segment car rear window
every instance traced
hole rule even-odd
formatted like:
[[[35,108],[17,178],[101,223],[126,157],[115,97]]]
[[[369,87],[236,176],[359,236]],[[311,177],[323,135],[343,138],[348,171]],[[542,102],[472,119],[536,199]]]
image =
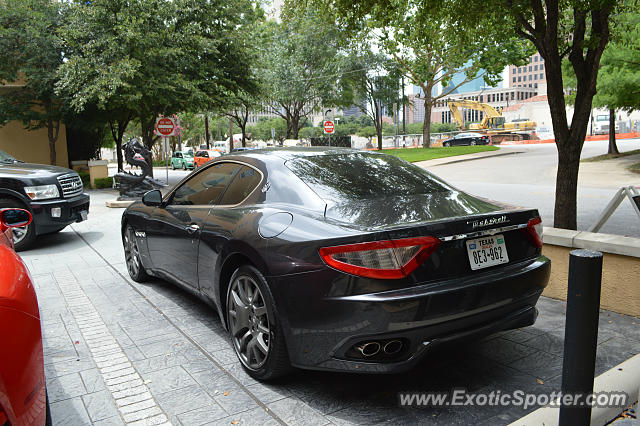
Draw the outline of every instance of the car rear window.
[[[425,170],[419,167],[390,155],[384,155],[365,152],[355,153],[303,157],[287,161],[286,165],[298,177],[323,199],[339,203],[347,200],[381,198],[386,197],[447,192],[451,190],[447,185]]]

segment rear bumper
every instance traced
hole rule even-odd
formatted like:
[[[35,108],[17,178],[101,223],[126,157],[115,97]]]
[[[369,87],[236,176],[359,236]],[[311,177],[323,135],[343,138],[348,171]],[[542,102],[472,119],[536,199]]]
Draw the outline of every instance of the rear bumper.
[[[32,202],[30,206],[37,235],[45,234],[56,231],[70,224],[84,220],[81,214],[81,211],[89,212],[90,196],[84,193],[72,198],[66,199],[57,199],[49,201],[42,201]],[[60,217],[52,217],[52,208],[60,208],[61,212]]]
[[[537,316],[535,305],[548,281],[551,262],[542,255],[536,259],[530,260],[466,278],[444,281],[395,290],[351,296],[333,297],[317,294],[313,296],[315,282],[326,274],[320,271],[274,278],[269,279],[283,325],[291,361],[297,367],[310,369],[384,373],[400,372],[412,368],[433,348],[443,343],[489,334],[502,330],[523,327],[533,324]],[[399,339],[403,344],[402,351],[392,356],[365,358],[353,348],[369,341],[385,342]]]

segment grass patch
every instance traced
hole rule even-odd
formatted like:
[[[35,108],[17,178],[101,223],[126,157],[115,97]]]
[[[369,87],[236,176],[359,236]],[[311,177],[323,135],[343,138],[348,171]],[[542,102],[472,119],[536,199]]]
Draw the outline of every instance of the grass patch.
[[[454,147],[417,148],[399,148],[397,151],[398,157],[410,162],[416,162],[461,155],[481,152],[498,150],[499,148],[495,146],[458,146]],[[392,155],[395,155],[395,149],[387,149],[382,152]]]
[[[94,179],[94,187],[97,189],[113,188],[113,179],[112,177],[109,177],[105,178],[98,178]]]
[[[612,159],[633,155],[640,154],[640,149],[636,150],[635,150],[623,152],[619,154],[606,154],[588,158],[581,160],[581,162],[594,162]]]
[[[632,172],[640,174],[640,162],[636,163],[635,163],[628,167],[628,170]]]

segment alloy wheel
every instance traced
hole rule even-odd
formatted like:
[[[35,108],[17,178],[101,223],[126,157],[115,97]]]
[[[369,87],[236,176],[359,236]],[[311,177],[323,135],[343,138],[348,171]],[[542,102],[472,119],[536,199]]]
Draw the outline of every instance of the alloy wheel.
[[[270,346],[270,327],[265,300],[260,289],[254,279],[246,275],[238,276],[232,283],[229,294],[228,307],[228,317],[231,334],[235,350],[244,366],[252,370],[256,370],[263,366],[268,358]]]
[[[125,252],[125,257],[128,270],[131,276],[133,277],[137,276],[141,266],[139,252],[133,229],[130,227],[128,227],[125,233],[125,242],[124,246]]]

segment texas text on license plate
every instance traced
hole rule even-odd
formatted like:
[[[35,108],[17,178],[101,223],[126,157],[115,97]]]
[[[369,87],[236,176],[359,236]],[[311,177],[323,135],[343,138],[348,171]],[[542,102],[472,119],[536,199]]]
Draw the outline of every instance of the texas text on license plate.
[[[487,236],[476,239],[466,241],[467,248],[471,269],[475,270],[501,264],[508,263],[508,258],[504,236],[500,234],[501,235]]]

